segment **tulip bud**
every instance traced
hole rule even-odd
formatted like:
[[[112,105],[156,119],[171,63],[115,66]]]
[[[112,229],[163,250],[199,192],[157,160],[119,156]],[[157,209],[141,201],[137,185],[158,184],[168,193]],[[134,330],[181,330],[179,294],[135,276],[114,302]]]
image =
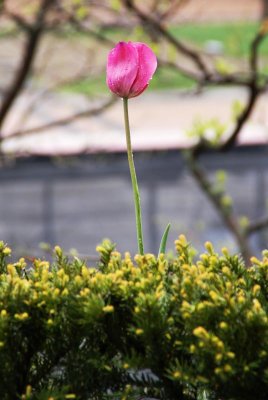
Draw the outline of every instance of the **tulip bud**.
[[[107,84],[110,90],[118,96],[124,98],[131,98],[139,95],[148,87],[149,81],[152,77],[157,67],[157,60],[155,55],[151,49],[145,44],[137,42],[120,42],[108,53],[107,68]]]

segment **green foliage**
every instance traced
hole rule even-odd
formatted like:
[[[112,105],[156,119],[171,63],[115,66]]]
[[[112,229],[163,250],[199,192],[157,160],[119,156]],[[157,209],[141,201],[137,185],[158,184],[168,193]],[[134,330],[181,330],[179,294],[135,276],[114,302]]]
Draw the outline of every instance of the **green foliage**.
[[[166,246],[169,233],[171,225],[169,222],[165,230],[161,239],[160,245],[159,248],[158,256],[163,253],[164,255],[166,252]]]
[[[241,115],[244,111],[245,106],[238,100],[235,100],[232,105],[232,120],[235,122]]]
[[[232,74],[234,71],[234,67],[228,61],[221,57],[217,57],[215,60],[215,69],[219,74],[224,76],[225,75]]]
[[[227,126],[218,119],[217,118],[213,118],[209,120],[205,120],[198,118],[196,118],[190,130],[187,132],[189,137],[204,141],[212,147],[216,147],[220,142],[225,132],[226,132]]]
[[[246,268],[239,256],[231,256],[224,247],[221,255],[216,254],[211,243],[205,243],[206,251],[194,261],[191,247],[183,235],[175,242],[177,256],[171,260],[162,253],[158,258],[151,254],[130,256],[127,252],[123,258],[107,240],[97,248],[100,254],[100,261],[97,266],[89,268],[82,260],[67,258],[59,247],[55,247],[55,259],[52,263],[42,260],[34,260],[33,265],[26,265],[24,259],[8,264],[10,249],[1,242],[0,251],[0,396],[2,400],[19,399],[23,400],[104,399],[138,399],[142,397],[170,400],[265,400],[268,395],[268,252],[264,252],[262,260],[252,259],[252,265]]]

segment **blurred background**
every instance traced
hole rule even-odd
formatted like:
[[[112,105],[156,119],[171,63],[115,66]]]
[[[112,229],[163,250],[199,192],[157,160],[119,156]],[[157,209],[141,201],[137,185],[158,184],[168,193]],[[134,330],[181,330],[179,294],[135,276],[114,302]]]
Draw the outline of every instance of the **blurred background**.
[[[8,243],[20,255],[42,255],[42,249],[59,244],[67,251],[76,252],[83,257],[94,256],[96,245],[107,237],[116,243],[119,251],[137,252],[133,198],[126,155],[122,102],[111,95],[105,84],[106,59],[109,50],[119,41],[142,41],[150,45],[158,57],[158,69],[146,93],[129,101],[133,146],[138,179],[140,187],[146,252],[157,252],[161,237],[167,223],[172,222],[167,249],[172,250],[174,240],[183,232],[198,250],[206,240],[212,240],[218,250],[225,245],[247,258],[267,247],[268,207],[267,199],[268,141],[268,0],[159,0],[97,0],[0,0],[0,162],[0,239]]]

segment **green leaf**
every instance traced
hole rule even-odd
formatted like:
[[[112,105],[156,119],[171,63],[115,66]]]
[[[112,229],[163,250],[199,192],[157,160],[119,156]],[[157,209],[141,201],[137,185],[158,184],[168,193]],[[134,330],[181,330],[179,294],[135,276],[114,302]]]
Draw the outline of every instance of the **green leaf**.
[[[160,254],[164,254],[166,250],[166,245],[169,232],[171,224],[169,223],[166,228],[163,235],[161,240],[159,249],[158,256],[158,258]]]

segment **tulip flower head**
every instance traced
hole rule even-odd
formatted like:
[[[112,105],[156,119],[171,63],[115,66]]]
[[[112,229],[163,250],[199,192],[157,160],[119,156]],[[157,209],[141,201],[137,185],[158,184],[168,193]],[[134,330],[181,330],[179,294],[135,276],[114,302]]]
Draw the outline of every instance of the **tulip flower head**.
[[[155,55],[151,49],[145,44],[138,42],[120,42],[108,53],[107,68],[107,84],[110,90],[118,96],[127,99],[139,96],[148,86],[150,80],[155,72],[157,65],[157,60]]]

